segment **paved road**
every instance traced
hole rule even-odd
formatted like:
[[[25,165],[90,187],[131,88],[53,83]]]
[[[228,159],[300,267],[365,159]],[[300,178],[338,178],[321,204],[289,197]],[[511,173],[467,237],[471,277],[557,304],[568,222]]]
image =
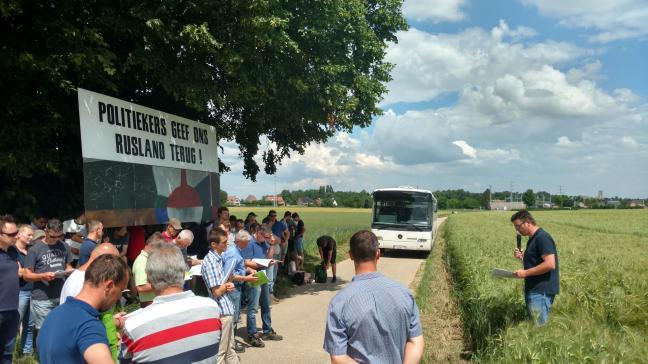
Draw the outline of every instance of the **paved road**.
[[[310,284],[293,288],[290,293],[290,297],[284,299],[272,305],[272,318],[273,328],[284,337],[284,341],[265,341],[265,348],[258,348],[248,347],[245,353],[240,354],[240,358],[243,363],[266,362],[283,364],[296,363],[330,363],[329,355],[322,349],[324,336],[326,315],[329,302],[336,293],[350,282],[354,274],[353,262],[348,259],[337,264],[337,271],[338,279],[336,283]],[[409,286],[426,256],[407,252],[399,255],[388,254],[380,259],[378,265],[378,270],[387,276]],[[245,315],[242,315],[238,338],[245,336]],[[257,316],[258,328],[261,329],[260,311]],[[442,223],[444,219],[439,219],[438,224]]]

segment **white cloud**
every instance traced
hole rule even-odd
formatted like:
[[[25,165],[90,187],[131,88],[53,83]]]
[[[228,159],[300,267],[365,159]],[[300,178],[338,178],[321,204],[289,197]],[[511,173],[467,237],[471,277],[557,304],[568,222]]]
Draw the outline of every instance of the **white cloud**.
[[[445,21],[454,22],[465,19],[465,14],[461,11],[461,7],[465,4],[466,0],[406,0],[403,5],[403,12],[406,17],[419,21],[426,20],[431,20],[436,23]]]
[[[561,23],[566,26],[585,29],[594,29],[597,33],[589,37],[590,41],[603,43],[623,39],[645,37],[648,33],[648,7],[645,0],[572,0],[568,1],[558,0],[522,0],[523,4],[536,6],[541,13],[562,18]]]
[[[627,136],[625,136],[620,139],[621,144],[626,147],[631,148],[639,148],[640,145],[639,144],[633,137]]]
[[[473,147],[468,144],[463,140],[456,140],[458,141],[453,141],[452,143],[461,149],[462,153],[472,159],[476,159],[477,158],[476,151]]]
[[[578,144],[577,143],[572,141],[566,136],[560,136],[557,141],[556,144],[556,146],[560,147],[571,148],[576,146]]]

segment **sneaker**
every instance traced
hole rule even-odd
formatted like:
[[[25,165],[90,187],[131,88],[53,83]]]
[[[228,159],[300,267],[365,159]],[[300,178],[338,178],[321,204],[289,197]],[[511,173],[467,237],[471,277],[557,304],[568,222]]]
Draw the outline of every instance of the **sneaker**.
[[[245,346],[239,342],[235,342],[234,347],[234,351],[238,353],[242,353],[245,352]]]
[[[271,331],[263,334],[262,337],[263,340],[279,341],[283,340],[283,336],[279,335],[273,330]]]
[[[248,338],[248,343],[252,346],[261,348],[265,346],[265,345],[262,340],[258,337],[258,334],[254,334],[256,335],[249,335]]]
[[[336,276],[333,276],[331,280],[331,283],[335,283],[336,281]]]

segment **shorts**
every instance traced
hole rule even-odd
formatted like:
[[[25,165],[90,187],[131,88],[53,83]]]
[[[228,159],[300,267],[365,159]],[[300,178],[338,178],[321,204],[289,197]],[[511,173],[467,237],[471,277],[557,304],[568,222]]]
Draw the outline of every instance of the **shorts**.
[[[42,324],[49,313],[55,308],[59,305],[59,298],[54,299],[42,300],[36,300],[32,299],[30,307],[30,314],[33,315],[35,328],[40,330]]]
[[[334,247],[333,250],[331,259],[330,263],[332,264],[336,264],[336,247]],[[326,260],[329,253],[330,249],[323,249],[322,251],[324,259],[325,264],[327,260]]]
[[[298,253],[296,254],[302,255],[304,252],[304,240],[302,236],[301,238],[295,239],[295,251]]]

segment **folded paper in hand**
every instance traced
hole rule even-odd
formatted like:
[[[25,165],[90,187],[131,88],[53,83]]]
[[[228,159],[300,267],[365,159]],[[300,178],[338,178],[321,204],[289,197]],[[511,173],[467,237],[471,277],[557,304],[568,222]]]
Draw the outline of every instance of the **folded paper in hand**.
[[[265,272],[266,271],[258,271],[253,275],[258,278],[258,281],[248,283],[250,286],[255,287],[268,283],[270,281]]]
[[[185,280],[189,280],[190,279],[194,276],[200,276],[202,275],[201,272],[202,265],[200,264],[201,265],[196,265],[191,267],[189,271],[185,272]]]
[[[271,259],[263,259],[255,258],[251,261],[263,267],[269,267],[272,261]]]
[[[517,277],[514,272],[502,269],[496,268],[494,268],[491,273],[492,277],[507,278],[517,278]]]

